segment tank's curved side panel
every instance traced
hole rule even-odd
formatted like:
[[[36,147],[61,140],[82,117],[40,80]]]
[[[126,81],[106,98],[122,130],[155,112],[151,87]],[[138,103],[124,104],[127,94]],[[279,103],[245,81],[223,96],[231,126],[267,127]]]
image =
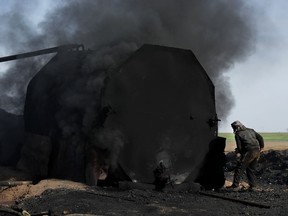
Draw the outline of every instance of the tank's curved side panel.
[[[18,166],[32,172],[36,175],[53,177],[73,180],[78,181],[85,181],[85,167],[86,143],[98,112],[100,108],[100,90],[102,86],[103,76],[102,72],[97,71],[90,61],[88,52],[82,51],[72,51],[58,53],[45,67],[43,67],[31,81],[28,87],[24,113],[26,130],[30,134],[29,139],[24,146],[23,154]]]

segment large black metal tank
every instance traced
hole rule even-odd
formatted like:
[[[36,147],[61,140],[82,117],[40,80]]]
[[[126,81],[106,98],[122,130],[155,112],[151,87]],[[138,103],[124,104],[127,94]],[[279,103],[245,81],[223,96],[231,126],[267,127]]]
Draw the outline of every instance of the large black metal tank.
[[[24,114],[26,130],[31,133],[52,137],[52,150],[48,152],[50,160],[47,164],[50,176],[81,181],[85,181],[85,145],[91,134],[103,131],[120,131],[123,136],[122,144],[117,148],[116,160],[132,180],[144,182],[153,182],[153,170],[161,160],[170,169],[172,176],[181,183],[188,175],[190,180],[195,180],[205,156],[209,148],[209,144],[217,135],[217,126],[215,105],[214,86],[205,71],[192,52],[188,50],[152,45],[144,45],[123,63],[107,75],[106,71],[99,68],[93,52],[81,51],[74,51],[57,54],[31,81],[28,87]],[[111,111],[105,120],[101,114],[102,107],[111,107]],[[38,166],[34,162],[32,166]],[[116,149],[112,146],[110,150]],[[96,129],[101,126],[101,130]]]
[[[205,71],[192,52],[188,50],[151,45],[144,45],[116,70],[112,72],[106,86],[105,103],[111,106],[114,114],[108,116],[105,123],[105,127],[121,129],[127,140],[119,156],[119,161],[124,169],[134,181],[153,182],[153,170],[161,160],[169,168],[173,175],[178,181],[182,181],[190,174],[190,179],[194,180],[197,174],[209,147],[209,143],[217,136],[217,128],[214,91],[214,86]]]

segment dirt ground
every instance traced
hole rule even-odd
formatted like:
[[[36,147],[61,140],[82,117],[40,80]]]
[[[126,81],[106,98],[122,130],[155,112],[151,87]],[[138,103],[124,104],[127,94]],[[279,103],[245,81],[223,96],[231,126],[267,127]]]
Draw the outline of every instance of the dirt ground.
[[[27,216],[29,215],[194,215],[198,216],[215,215],[288,215],[288,152],[287,143],[274,143],[270,144],[266,144],[266,150],[261,156],[259,160],[259,165],[257,169],[257,174],[259,181],[259,186],[253,191],[244,190],[247,186],[245,177],[241,184],[243,190],[239,191],[234,191],[224,187],[217,191],[213,190],[206,191],[201,189],[200,185],[192,184],[187,187],[167,186],[163,192],[154,191],[152,185],[136,185],[131,188],[90,187],[85,184],[62,180],[52,179],[43,180],[33,186],[33,184],[13,186],[2,186],[0,192],[0,215],[14,215],[25,210]],[[225,168],[226,181],[225,186],[229,186],[231,184],[235,159],[233,154],[230,149],[235,149],[227,142],[227,164]],[[20,180],[26,177],[24,174],[11,179],[13,180]],[[7,213],[7,210],[11,211],[13,209],[15,214]],[[5,172],[2,168],[1,173],[3,178]]]

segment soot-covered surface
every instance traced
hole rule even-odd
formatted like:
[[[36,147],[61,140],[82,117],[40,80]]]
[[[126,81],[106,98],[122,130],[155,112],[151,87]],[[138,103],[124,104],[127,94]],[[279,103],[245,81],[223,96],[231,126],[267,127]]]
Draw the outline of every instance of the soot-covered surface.
[[[153,171],[161,160],[168,167],[176,180],[182,181],[189,175],[191,182],[196,178],[211,141],[217,136],[217,118],[215,104],[214,85],[193,53],[189,50],[153,45],[144,45],[125,61],[118,61],[118,65],[99,65],[99,57],[96,52],[84,51],[72,51],[60,53],[53,57],[49,63],[38,72],[28,85],[24,116],[26,129],[31,135],[23,148],[23,153],[17,166],[32,173],[40,178],[49,177],[85,182],[87,175],[85,171],[88,164],[92,164],[95,159],[92,154],[91,158],[87,155],[94,151],[99,157],[95,160],[102,160],[96,165],[104,169],[115,166],[119,163],[130,178],[136,181],[153,183]],[[110,111],[106,115],[102,115],[105,108]]]
[[[276,173],[279,169],[279,165],[287,164],[287,150],[283,151],[275,151],[271,150],[263,153],[259,161],[258,171],[263,171],[262,173],[258,172],[258,176],[260,179],[258,188],[253,191],[234,191],[223,188],[218,191],[200,191],[204,192],[244,201],[252,202],[263,205],[263,207],[259,207],[241,203],[202,195],[195,191],[192,193],[186,190],[180,192],[175,190],[169,186],[162,192],[155,191],[148,187],[141,189],[120,190],[115,188],[109,188],[89,187],[82,184],[69,181],[52,180],[44,180],[35,185],[25,186],[27,185],[2,189],[0,199],[5,195],[6,201],[10,196],[10,203],[6,203],[6,206],[20,209],[24,209],[31,213],[38,213],[50,210],[59,215],[77,213],[81,214],[104,215],[204,215],[271,215],[287,215],[288,207],[287,209],[288,189],[287,184],[278,184],[283,181],[288,170],[282,167],[282,179]],[[231,184],[232,174],[231,170],[225,172],[226,180],[226,186]],[[227,167],[234,159],[230,157],[233,153],[229,153]],[[278,176],[278,182],[270,181]],[[5,204],[5,200],[1,199],[1,205]],[[244,178],[241,184],[246,185]]]
[[[119,155],[119,161],[132,179],[137,181],[152,182],[153,176],[151,171],[156,167],[158,162],[162,160],[166,167],[169,167],[177,179],[190,174],[191,180],[195,179],[205,155],[208,151],[209,143],[215,138],[217,131],[217,122],[213,125],[213,121],[217,117],[215,105],[214,86],[203,68],[194,55],[190,50],[186,50],[160,46],[144,45],[116,70],[110,74],[105,92],[105,103],[111,106],[114,114],[109,115],[104,126],[122,131],[126,139]]]

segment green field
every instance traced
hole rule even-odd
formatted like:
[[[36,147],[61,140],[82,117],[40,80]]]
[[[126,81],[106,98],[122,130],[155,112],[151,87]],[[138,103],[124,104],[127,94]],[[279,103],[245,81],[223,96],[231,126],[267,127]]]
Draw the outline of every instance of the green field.
[[[279,132],[272,133],[266,132],[264,133],[260,133],[263,137],[265,142],[266,141],[267,141],[288,142],[288,133],[282,132],[277,133]],[[226,141],[234,141],[234,134],[232,133],[219,133],[218,135],[221,137],[225,137],[226,139]]]

